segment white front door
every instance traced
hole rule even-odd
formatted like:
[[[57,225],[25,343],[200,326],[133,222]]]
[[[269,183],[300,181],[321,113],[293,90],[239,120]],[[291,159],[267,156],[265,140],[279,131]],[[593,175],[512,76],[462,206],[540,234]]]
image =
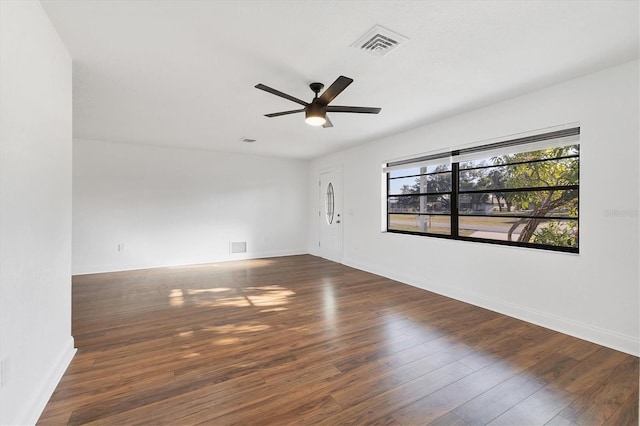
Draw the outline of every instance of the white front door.
[[[319,183],[319,248],[320,256],[333,261],[338,262],[342,262],[342,215],[342,169],[335,169],[320,174]]]

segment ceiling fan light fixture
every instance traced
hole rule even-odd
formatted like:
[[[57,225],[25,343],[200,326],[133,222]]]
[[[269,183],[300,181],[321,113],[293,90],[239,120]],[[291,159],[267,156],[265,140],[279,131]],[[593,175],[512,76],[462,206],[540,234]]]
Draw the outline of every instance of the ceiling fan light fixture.
[[[326,122],[326,117],[324,109],[320,106],[312,102],[308,107],[305,112],[305,122],[312,126],[323,126]]]
[[[306,123],[312,126],[321,126],[325,124],[326,123],[326,119],[324,117],[320,116],[307,116],[305,120]]]

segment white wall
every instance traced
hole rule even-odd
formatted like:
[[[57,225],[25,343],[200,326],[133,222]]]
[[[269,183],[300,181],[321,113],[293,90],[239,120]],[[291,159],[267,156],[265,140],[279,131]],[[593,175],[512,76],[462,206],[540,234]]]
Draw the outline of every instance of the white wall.
[[[310,174],[309,250],[316,254],[318,237],[318,205],[317,182],[319,169],[340,165],[344,167],[344,263],[567,333],[637,355],[639,351],[639,228],[638,224],[639,186],[639,151],[638,62],[634,61],[504,102],[480,109],[313,161]],[[396,158],[461,145],[572,122],[580,122],[581,130],[580,249],[579,255],[381,232],[381,163]]]
[[[2,386],[0,390],[0,424],[33,424],[37,420],[74,353],[71,331],[71,197],[72,107],[71,59],[40,4],[34,1],[0,1],[0,266],[0,359],[2,363]]]
[[[189,264],[306,253],[308,197],[307,192],[308,162],[246,155],[74,139],[73,206],[73,273],[77,274]],[[246,241],[248,253],[244,254],[229,254],[229,243],[233,241]],[[124,251],[118,251],[118,244],[124,244]]]

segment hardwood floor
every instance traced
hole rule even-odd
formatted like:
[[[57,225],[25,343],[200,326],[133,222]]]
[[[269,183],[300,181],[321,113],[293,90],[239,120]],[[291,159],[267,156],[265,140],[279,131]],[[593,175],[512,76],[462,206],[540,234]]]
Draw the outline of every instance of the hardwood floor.
[[[213,264],[78,276],[73,278],[73,333],[78,351],[37,424],[48,425],[104,424],[109,425],[162,424],[181,425],[275,424],[466,425],[490,424],[495,425],[638,425],[638,358],[425,291],[308,255]]]

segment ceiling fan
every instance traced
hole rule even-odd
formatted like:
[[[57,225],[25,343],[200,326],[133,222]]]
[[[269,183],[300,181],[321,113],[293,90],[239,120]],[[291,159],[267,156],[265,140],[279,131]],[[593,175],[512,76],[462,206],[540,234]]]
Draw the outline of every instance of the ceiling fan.
[[[289,100],[304,106],[305,108],[268,114],[265,114],[266,117],[274,117],[301,112],[305,112],[305,122],[313,126],[334,127],[325,113],[330,112],[356,113],[373,114],[378,114],[382,108],[366,107],[342,106],[333,106],[328,104],[334,99],[353,82],[353,79],[344,76],[340,76],[319,96],[320,91],[324,88],[324,84],[316,82],[310,84],[310,88],[315,94],[314,99],[309,103],[262,84],[258,84],[254,87]]]

